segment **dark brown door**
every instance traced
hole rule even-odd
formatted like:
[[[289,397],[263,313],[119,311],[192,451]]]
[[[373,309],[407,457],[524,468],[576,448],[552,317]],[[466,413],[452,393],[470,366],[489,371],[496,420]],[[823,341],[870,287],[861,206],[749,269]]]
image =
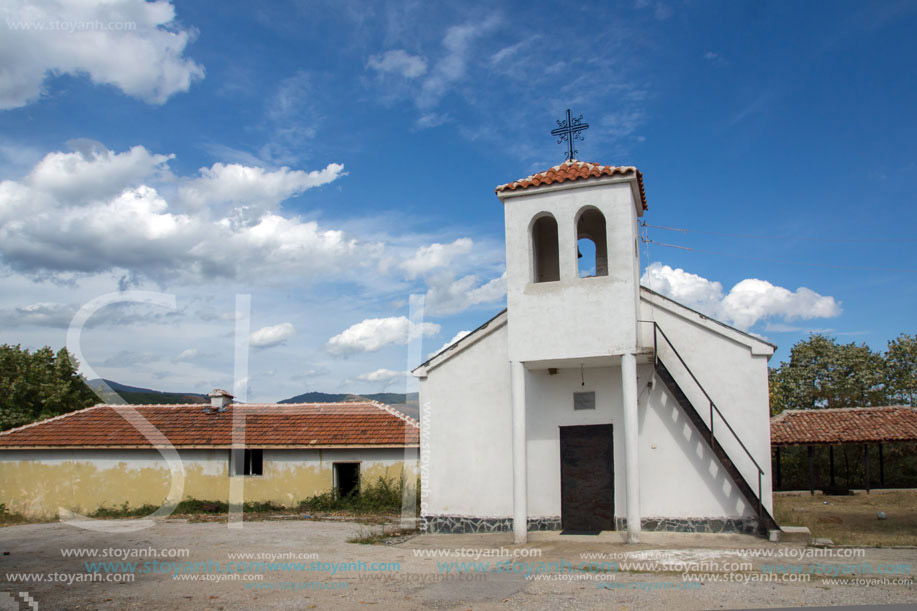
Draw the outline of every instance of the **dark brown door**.
[[[561,481],[562,504],[561,509],[562,527],[567,531],[614,530],[613,440],[612,435],[612,425],[601,425],[560,427]]]

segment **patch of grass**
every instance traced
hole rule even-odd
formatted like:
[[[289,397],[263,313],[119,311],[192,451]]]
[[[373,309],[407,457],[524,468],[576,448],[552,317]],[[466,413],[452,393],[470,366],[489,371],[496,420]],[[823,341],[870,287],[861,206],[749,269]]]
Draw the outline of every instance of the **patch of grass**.
[[[173,514],[223,514],[228,512],[228,503],[223,501],[210,501],[187,498],[181,501],[176,508]]]
[[[27,523],[33,521],[18,513],[9,511],[5,504],[0,503],[0,525],[11,525]]]
[[[129,506],[126,501],[119,507],[100,507],[88,515],[92,518],[108,519],[125,518],[146,516],[155,511],[158,507],[148,504],[133,507]]]
[[[917,490],[873,490],[868,496],[863,490],[848,496],[827,496],[817,492],[814,497],[807,493],[774,493],[774,514],[779,525],[807,526],[814,537],[831,539],[835,544],[865,546],[917,545]],[[878,520],[877,515],[880,510],[887,514],[887,520]]]
[[[348,512],[357,514],[400,513],[402,509],[402,500],[407,481],[403,476],[398,480],[388,479],[380,476],[376,480],[363,485],[359,491],[355,491],[348,496],[339,496],[333,491],[315,495],[300,502],[298,506],[299,511],[318,512]],[[415,503],[415,508],[419,508],[419,484],[413,487],[416,496]]]
[[[178,504],[172,515],[220,515],[227,514],[229,506],[227,502],[192,499],[188,498]],[[108,518],[106,519],[141,517],[152,513],[159,507],[148,504],[131,507],[126,502],[118,507],[100,507],[89,515],[93,518]],[[272,502],[246,502],[243,506],[243,512],[258,514],[288,512],[288,508]]]
[[[385,542],[386,540],[402,538],[408,537],[417,533],[417,530],[410,530],[394,529],[386,532],[384,523],[378,531],[367,528],[361,528],[358,534],[346,540],[347,543],[374,545]]]

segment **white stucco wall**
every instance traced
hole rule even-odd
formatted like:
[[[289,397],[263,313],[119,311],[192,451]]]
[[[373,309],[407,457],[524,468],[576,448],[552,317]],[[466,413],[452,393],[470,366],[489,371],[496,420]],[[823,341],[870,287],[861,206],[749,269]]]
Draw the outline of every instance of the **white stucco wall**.
[[[421,426],[421,470],[424,510],[425,515],[454,515],[496,517],[509,517],[512,513],[512,454],[510,368],[507,353],[507,330],[504,314],[476,337],[460,342],[461,351],[449,356],[442,368],[435,366],[437,358],[419,385]]]
[[[697,518],[742,517],[753,513],[705,443],[664,386],[658,380],[651,391],[646,384],[654,377],[651,364],[638,365],[640,506],[643,518]],[[583,369],[584,387],[579,369],[562,369],[554,376],[543,370],[529,371],[527,376],[528,498],[530,517],[560,516],[561,512],[559,427],[564,426],[600,424],[612,424],[614,437],[615,497],[615,517],[625,517],[626,499],[626,482],[624,472],[624,434],[620,374],[620,367]],[[573,392],[596,392],[596,409],[574,411]]]
[[[641,319],[657,322],[763,470],[763,502],[768,511],[772,509],[771,479],[770,424],[767,363],[774,350],[771,345],[720,324],[660,296],[644,291],[641,301]],[[704,419],[709,420],[709,403],[666,344],[659,343],[660,357]],[[717,416],[713,425],[717,442],[722,444],[753,490],[757,492],[758,480],[757,469]],[[644,331],[651,331],[652,325],[646,324]]]
[[[429,453],[428,474],[423,483],[429,494],[425,515],[456,515],[495,518],[512,516],[511,398],[506,326],[501,326],[454,355],[439,357],[420,382],[421,404],[430,417],[422,422],[422,442]],[[657,378],[651,390],[646,384],[655,377],[648,355],[638,364],[638,443],[641,511],[644,518],[736,518],[755,514],[665,386]],[[560,516],[561,512],[559,427],[572,425],[613,424],[615,471],[615,516],[625,517],[626,497],[620,366],[584,368],[582,384],[580,368],[560,368],[555,376],[540,368],[526,370],[527,492],[529,518]],[[652,307],[645,299],[640,318],[655,316],[764,469],[764,506],[771,509],[766,356],[772,349],[764,343],[720,326],[674,304]],[[724,429],[716,433],[753,488],[757,488],[756,470],[744,464],[742,452]],[[596,410],[573,410],[573,392],[595,391]],[[670,357],[664,360],[702,413],[705,407]]]
[[[507,301],[510,318],[509,359],[515,361],[530,362],[546,359],[558,359],[619,354],[634,347],[637,291],[635,270],[639,270],[639,254],[636,241],[637,214],[630,181],[607,183],[554,190],[527,191],[524,195],[507,198],[504,202],[506,235],[507,281]],[[590,278],[578,278],[576,215],[589,205],[599,209],[605,217],[608,252],[608,275]],[[532,247],[530,233],[532,219],[544,212],[552,214],[557,222],[560,264],[560,281],[532,283]]]

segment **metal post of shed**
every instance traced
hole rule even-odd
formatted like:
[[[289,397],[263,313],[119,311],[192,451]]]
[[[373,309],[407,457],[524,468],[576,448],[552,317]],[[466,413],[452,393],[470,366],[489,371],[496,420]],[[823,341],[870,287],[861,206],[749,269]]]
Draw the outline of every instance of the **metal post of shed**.
[[[780,446],[776,446],[775,448],[776,456],[775,454],[776,478],[776,484],[778,489],[782,487],[782,480],[781,457],[781,450]]]
[[[879,442],[878,446],[879,456],[880,478],[880,484],[883,488],[885,486],[884,467],[883,444]]]
[[[807,448],[808,462],[809,472],[810,494],[814,496],[815,489],[814,470],[814,448],[810,444]]]

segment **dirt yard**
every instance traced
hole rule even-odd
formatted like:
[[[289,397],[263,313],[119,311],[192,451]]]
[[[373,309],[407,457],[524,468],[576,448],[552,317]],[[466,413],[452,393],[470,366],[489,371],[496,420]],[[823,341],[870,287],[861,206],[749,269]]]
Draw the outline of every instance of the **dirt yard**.
[[[26,607],[21,591],[38,603],[38,609],[337,609],[609,609],[689,609],[906,603],[917,599],[910,568],[917,560],[916,549],[868,549],[862,557],[807,556],[825,551],[767,542],[757,538],[733,535],[644,534],[643,545],[625,546],[616,532],[592,536],[565,536],[558,533],[532,533],[532,541],[524,547],[513,546],[509,534],[417,536],[394,544],[366,545],[345,543],[370,528],[356,523],[289,520],[248,522],[240,529],[230,529],[226,523],[173,520],[158,521],[151,529],[119,534],[89,531],[58,523],[0,527],[0,609]],[[843,575],[843,567],[868,565],[871,572],[880,567],[897,567],[898,575]],[[819,566],[820,575],[774,575],[775,565]],[[833,573],[840,583],[824,582]],[[74,557],[75,553],[91,553],[95,557]],[[135,562],[133,569],[117,562]]]
[[[873,490],[869,494],[859,489],[854,495],[842,496],[823,495],[819,490],[813,497],[809,492],[775,492],[775,516],[779,524],[807,526],[814,537],[828,538],[838,545],[890,546],[917,546],[917,490]],[[876,515],[881,511],[886,514],[886,519],[880,520]]]

